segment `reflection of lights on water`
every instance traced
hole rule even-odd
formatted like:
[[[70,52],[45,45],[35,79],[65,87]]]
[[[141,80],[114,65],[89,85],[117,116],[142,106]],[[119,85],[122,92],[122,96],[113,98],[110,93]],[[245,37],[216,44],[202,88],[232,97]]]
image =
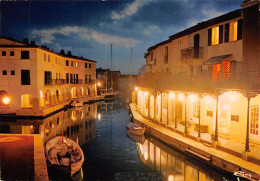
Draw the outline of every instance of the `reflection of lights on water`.
[[[174,181],[174,177],[171,175],[168,176],[168,181]]]
[[[147,160],[148,158],[148,153],[146,151],[144,154],[144,159]]]
[[[98,118],[99,122],[101,119],[101,115],[102,114],[98,113]]]
[[[52,128],[56,127],[55,126],[53,122],[52,124]]]
[[[178,98],[181,102],[184,98],[184,96],[181,92],[178,96]]]

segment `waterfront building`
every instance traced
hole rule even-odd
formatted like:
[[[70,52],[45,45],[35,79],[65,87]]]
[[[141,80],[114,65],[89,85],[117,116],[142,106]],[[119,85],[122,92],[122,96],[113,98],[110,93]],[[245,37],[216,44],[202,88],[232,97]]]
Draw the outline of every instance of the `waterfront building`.
[[[22,42],[6,37],[0,37],[0,61],[1,65],[0,70],[0,114],[13,114],[19,116],[45,116],[61,109],[72,101],[81,99],[86,102],[96,95],[96,61],[90,60],[85,58],[72,55],[70,50],[66,55],[63,49],[59,54],[44,46],[37,46],[33,41],[29,43],[28,39],[26,39]]]
[[[145,54],[146,63],[139,71],[139,81],[138,85],[133,93],[133,102],[137,104],[137,110],[144,117],[150,120],[192,139],[199,140],[209,143],[215,146],[220,144],[221,138],[231,141],[241,143],[245,145],[245,149],[240,152],[243,158],[247,159],[247,154],[250,150],[249,145],[260,144],[260,135],[259,131],[260,119],[259,108],[260,110],[260,89],[259,84],[260,62],[260,2],[257,0],[246,0],[241,5],[242,8],[212,19],[205,21],[169,37],[170,38],[149,48]]]

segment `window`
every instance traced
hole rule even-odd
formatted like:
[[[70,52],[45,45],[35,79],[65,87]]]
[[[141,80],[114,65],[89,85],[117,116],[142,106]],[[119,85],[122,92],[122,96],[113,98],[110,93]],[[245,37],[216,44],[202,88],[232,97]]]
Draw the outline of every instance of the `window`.
[[[44,61],[46,61],[46,54],[44,54]]]
[[[168,64],[168,46],[165,46],[165,52],[164,63],[167,64]]]
[[[30,85],[30,70],[21,70],[21,85]]]
[[[230,61],[223,61],[222,65],[223,63],[223,78],[225,79],[229,79],[230,77],[230,69],[231,71],[230,65]]]
[[[89,79],[90,83],[92,80],[91,79],[91,75],[89,75]]]
[[[88,76],[89,75],[85,74],[85,83],[88,83]]]
[[[10,51],[10,56],[14,56],[14,51]]]
[[[89,68],[91,68],[91,64],[89,64]]]
[[[70,61],[66,60],[66,66],[69,66],[69,62]]]
[[[85,63],[85,68],[89,68],[88,67],[87,65],[89,64]]]
[[[48,62],[50,62],[50,55],[48,55]]]
[[[219,27],[216,27],[212,28],[212,45],[216,45],[219,44]]]
[[[52,72],[48,71],[46,71],[44,72],[45,76],[45,84],[47,85],[51,85],[52,83]]]
[[[236,41],[237,39],[238,24],[238,23],[236,20],[235,22],[231,22],[230,25],[229,29],[230,31],[229,36],[229,40],[232,41]]]
[[[21,59],[29,59],[29,51],[21,51]]]
[[[11,75],[15,75],[15,71],[13,69],[11,72]]]
[[[2,51],[2,56],[6,56],[6,51]]]
[[[259,133],[259,107],[252,107],[250,113],[251,111],[250,124],[250,133],[254,135],[258,135]]]
[[[73,67],[73,61],[71,61],[71,67]]]
[[[68,85],[69,81],[69,73],[66,73],[66,82]]]
[[[3,70],[2,73],[2,75],[7,75],[7,71],[5,70]]]
[[[73,81],[73,74],[70,74],[70,82],[72,85]]]
[[[75,66],[78,67],[78,62],[75,62]]]
[[[214,81],[219,80],[220,76],[221,66],[220,64],[216,64],[214,65],[213,66],[213,76],[212,74],[213,78]]]

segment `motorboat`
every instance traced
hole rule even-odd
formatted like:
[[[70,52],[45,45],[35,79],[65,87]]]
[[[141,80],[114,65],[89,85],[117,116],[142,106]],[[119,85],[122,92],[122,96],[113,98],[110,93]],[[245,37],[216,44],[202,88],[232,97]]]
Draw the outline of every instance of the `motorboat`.
[[[146,128],[138,124],[130,122],[131,123],[128,123],[126,127],[127,127],[129,133],[136,135],[142,136],[144,133],[146,129]]]
[[[244,179],[252,181],[257,181],[255,179],[251,178],[251,174],[244,173],[243,171],[234,171],[234,175],[241,179],[242,181]]]
[[[45,148],[46,160],[47,158],[48,165],[53,167],[71,176],[80,170],[84,161],[84,155],[82,150],[78,144],[72,140],[68,138],[64,138],[63,136],[56,136],[47,142]]]

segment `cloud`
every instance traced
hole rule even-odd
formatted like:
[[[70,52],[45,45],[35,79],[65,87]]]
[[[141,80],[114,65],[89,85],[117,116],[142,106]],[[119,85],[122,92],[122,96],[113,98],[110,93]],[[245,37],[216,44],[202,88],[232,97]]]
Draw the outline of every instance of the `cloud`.
[[[99,43],[102,44],[106,45],[108,44],[112,44],[129,47],[129,46],[133,46],[139,43],[139,41],[135,39],[131,38],[122,37],[115,35],[106,34],[95,31],[87,28],[76,26],[66,26],[64,27],[48,29],[34,30],[32,32],[32,36],[40,38],[41,43],[52,43],[55,38],[55,35],[62,35],[67,36],[72,34],[76,34],[77,35],[82,39],[94,40]]]
[[[214,18],[219,16],[225,14],[224,12],[220,11],[218,11],[214,8],[203,8],[202,11],[203,15],[204,13],[205,19],[203,20],[206,20]]]
[[[138,10],[140,8],[146,3],[152,0],[136,0],[132,3],[127,5],[125,9],[118,13],[118,12],[113,11],[111,17],[112,19],[117,20],[122,19],[126,17],[130,16],[136,13]]]

